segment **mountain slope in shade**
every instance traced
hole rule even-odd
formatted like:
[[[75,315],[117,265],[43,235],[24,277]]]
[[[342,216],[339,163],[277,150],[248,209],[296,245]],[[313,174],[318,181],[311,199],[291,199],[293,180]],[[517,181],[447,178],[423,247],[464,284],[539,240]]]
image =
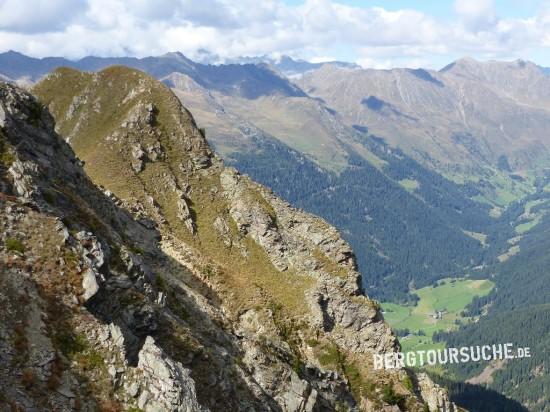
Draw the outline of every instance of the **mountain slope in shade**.
[[[144,71],[157,78],[163,77],[175,72],[187,74],[200,84],[205,87],[232,95],[254,98],[266,94],[278,93],[290,96],[304,96],[303,92],[285,79],[278,75],[265,65],[203,65],[190,60],[178,52],[170,53],[157,57],[147,57],[142,59],[127,57],[114,58],[86,57],[77,61],[73,61],[62,58],[49,58],[37,59],[25,56],[19,53],[12,51],[0,54],[0,73],[14,80],[25,77],[35,82],[54,69],[60,67],[70,67],[81,70],[90,71],[97,71],[113,65],[123,65]]]

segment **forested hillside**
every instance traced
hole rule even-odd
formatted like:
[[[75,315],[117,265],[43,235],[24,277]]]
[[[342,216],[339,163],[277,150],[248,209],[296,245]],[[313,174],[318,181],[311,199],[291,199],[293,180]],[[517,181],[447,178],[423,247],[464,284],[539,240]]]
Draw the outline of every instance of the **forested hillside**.
[[[519,243],[519,252],[505,261],[490,268],[494,275],[492,279],[497,284],[494,292],[483,298],[476,300],[469,310],[474,314],[489,312],[476,323],[463,326],[457,332],[437,334],[434,339],[448,342],[447,346],[489,344],[510,342],[517,346],[526,346],[531,348],[531,357],[526,359],[512,360],[492,373],[490,387],[529,406],[530,411],[547,411],[550,406],[550,377],[547,372],[549,367],[550,349],[550,216],[546,213],[539,223],[523,236]],[[479,375],[487,364],[469,363],[456,366],[452,370],[459,378],[464,379]],[[540,200],[548,200],[550,194],[542,189],[538,195]],[[540,203],[539,208],[548,207],[547,203]]]

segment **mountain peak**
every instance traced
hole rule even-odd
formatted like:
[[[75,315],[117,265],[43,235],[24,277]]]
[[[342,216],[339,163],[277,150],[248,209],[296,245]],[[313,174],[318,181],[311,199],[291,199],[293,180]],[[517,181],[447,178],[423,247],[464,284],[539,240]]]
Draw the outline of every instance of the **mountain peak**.
[[[19,52],[11,49],[4,53],[3,53],[4,55],[13,56],[22,56],[26,57],[26,56]]]
[[[469,67],[470,68],[476,66],[478,66],[482,64],[481,62],[469,56],[465,56],[452,62],[447,65],[441,69],[440,68],[440,72],[447,72],[465,68]]]
[[[462,74],[479,72],[511,70],[535,70],[540,71],[539,67],[535,64],[533,62],[521,59],[517,59],[512,61],[502,61],[496,60],[480,61],[468,56],[466,56],[451,63],[440,70],[441,73],[448,72],[453,72],[458,74]]]
[[[192,61],[188,58],[182,53],[178,51],[173,51],[175,52],[168,52],[160,56],[162,58],[170,58],[185,61],[185,62],[189,62]]]

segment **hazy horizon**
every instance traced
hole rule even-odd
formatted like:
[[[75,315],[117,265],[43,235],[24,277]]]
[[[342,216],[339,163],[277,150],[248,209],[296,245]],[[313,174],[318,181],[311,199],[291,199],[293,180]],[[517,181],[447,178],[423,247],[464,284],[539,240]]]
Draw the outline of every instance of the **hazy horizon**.
[[[194,59],[187,56],[183,53],[179,51],[170,51],[157,55],[136,56],[128,55],[116,55],[112,56],[100,55],[89,55],[76,58],[72,58],[60,55],[42,56],[44,57],[30,55],[17,50],[9,49],[10,50],[0,51],[0,55],[12,52],[36,59],[60,58],[74,62],[91,57],[96,58],[107,59],[134,58],[138,59],[151,58],[158,58],[166,55],[179,53],[197,63],[204,64],[218,65],[229,64],[245,64],[247,59],[256,59],[260,60],[265,59],[271,59],[275,61],[279,61],[283,58],[290,58],[295,61],[303,61],[314,64],[332,63],[336,62],[343,63],[356,64],[363,69],[378,69],[376,68],[362,66],[352,61],[336,60],[330,60],[304,59],[297,57],[287,55],[273,56],[266,55],[248,56],[241,56],[229,59],[216,60],[200,59]],[[491,62],[508,63],[513,63],[517,61],[523,61],[532,63],[544,69],[547,67],[535,61],[520,58],[502,59],[489,59],[483,60],[467,55],[465,55],[456,59],[443,64],[441,67],[417,67],[397,66],[385,68],[377,68],[380,70],[405,69],[422,69],[438,71],[455,62],[468,59],[473,60],[482,64]]]

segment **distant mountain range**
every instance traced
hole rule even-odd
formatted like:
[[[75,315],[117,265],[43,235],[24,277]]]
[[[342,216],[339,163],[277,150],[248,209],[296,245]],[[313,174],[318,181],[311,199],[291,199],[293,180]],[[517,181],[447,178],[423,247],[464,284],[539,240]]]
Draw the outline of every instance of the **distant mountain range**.
[[[481,166],[498,167],[499,163],[509,165],[511,170],[522,171],[534,168],[550,158],[550,139],[546,133],[550,120],[550,77],[546,76],[549,70],[524,61],[483,63],[470,59],[459,60],[437,72],[423,69],[364,70],[353,64],[340,62],[312,63],[284,56],[279,59],[265,57],[243,58],[232,64],[214,65],[195,63],[180,53],[169,53],[158,57],[134,58],[127,57],[113,58],[86,57],[77,61],[60,58],[36,59],[11,51],[0,55],[0,74],[12,80],[35,82],[56,67],[65,66],[87,71],[96,71],[112,65],[124,65],[142,70],[159,79],[163,79],[171,86],[186,83],[182,75],[188,77],[202,89],[194,88],[190,100],[203,99],[198,95],[204,92],[214,92],[213,99],[219,104],[231,106],[229,111],[236,115],[245,113],[248,120],[261,114],[265,121],[258,120],[256,125],[293,148],[310,156],[323,167],[336,168],[348,166],[341,142],[333,137],[340,135],[354,135],[349,130],[338,134],[332,129],[344,126],[359,131],[366,130],[401,148],[416,159],[441,172],[464,174]],[[228,142],[226,136],[218,130],[226,127],[206,121],[215,145],[224,148],[228,145],[242,147],[242,142]],[[279,134],[280,120],[276,114],[286,115],[290,106],[295,123],[286,125],[284,132]],[[312,125],[319,125],[324,131],[314,133],[322,139],[319,145],[311,143]],[[271,111],[264,110],[266,102],[273,106]],[[223,101],[227,96],[241,99]],[[227,147],[227,153],[235,148]],[[331,115],[331,120],[322,120]]]
[[[274,68],[283,75],[290,78],[294,78],[320,68],[325,65],[348,69],[360,69],[361,67],[354,63],[335,61],[330,61],[314,63],[299,59],[295,59],[284,55],[277,59],[268,56],[252,57],[243,57],[229,61],[232,63],[243,64],[268,64]]]
[[[35,82],[57,67],[69,67],[85,71],[97,71],[113,65],[123,65],[141,70],[157,78],[161,78],[174,73],[186,74],[194,79],[199,84],[204,87],[231,95],[237,94],[243,97],[251,99],[276,92],[289,96],[304,96],[301,90],[266,67],[253,64],[206,65],[193,62],[180,53],[169,53],[158,57],[136,58],[128,57],[112,58],[88,57],[75,61],[62,58],[51,58],[35,59],[13,51],[0,54],[0,73],[6,77],[15,80],[21,79]]]
[[[540,67],[525,61],[483,63],[470,59],[461,59],[439,71],[402,69],[342,71],[331,67],[324,67],[306,75],[296,82],[310,96],[320,98],[341,115],[345,123],[368,128],[370,132],[382,137],[394,146],[398,146],[416,158],[444,172],[458,171],[462,173],[480,166],[498,166],[499,159],[506,160],[512,170],[519,171],[530,169],[550,158],[550,140],[547,133],[550,119],[550,79]]]

